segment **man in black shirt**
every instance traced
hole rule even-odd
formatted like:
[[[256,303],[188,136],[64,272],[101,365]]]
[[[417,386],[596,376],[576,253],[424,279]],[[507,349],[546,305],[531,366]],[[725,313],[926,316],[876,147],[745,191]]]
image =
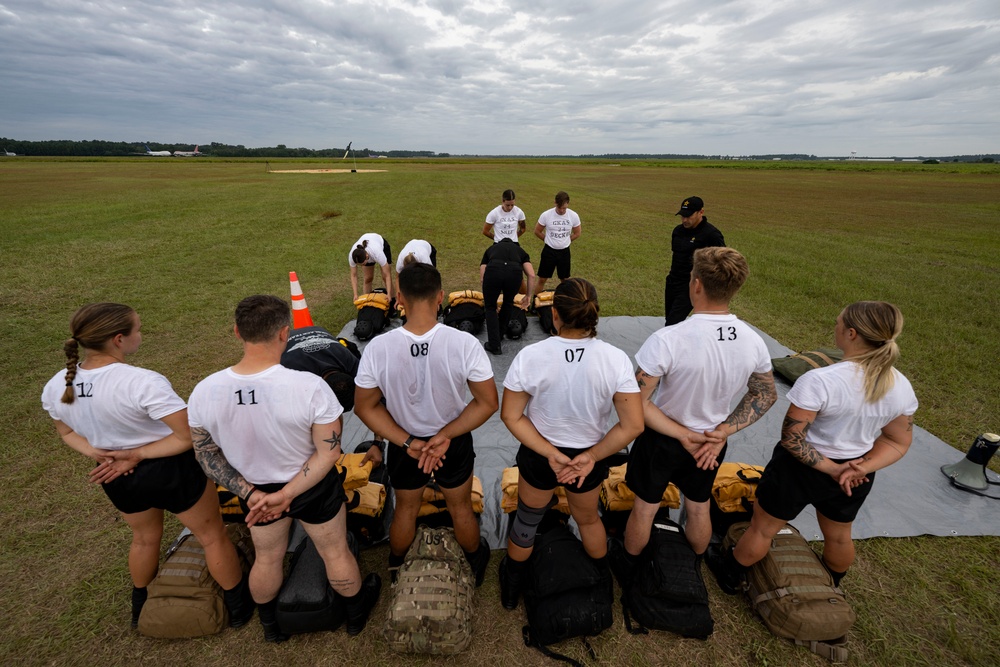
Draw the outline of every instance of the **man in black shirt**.
[[[501,344],[502,332],[506,330],[514,304],[514,299],[520,288],[523,274],[527,276],[527,294],[532,296],[535,282],[535,274],[528,255],[520,246],[509,238],[504,238],[486,250],[481,261],[481,275],[488,340],[484,345],[485,349],[495,355],[501,354]],[[503,293],[503,302],[498,316],[497,311],[497,299]],[[522,307],[527,308],[529,299],[525,299]]]
[[[694,196],[685,199],[676,215],[681,216],[681,223],[674,228],[671,239],[672,263],[665,284],[665,327],[684,320],[693,308],[689,294],[689,285],[694,253],[699,248],[725,246],[723,235],[717,228],[710,224],[704,213],[704,201],[699,197]]]

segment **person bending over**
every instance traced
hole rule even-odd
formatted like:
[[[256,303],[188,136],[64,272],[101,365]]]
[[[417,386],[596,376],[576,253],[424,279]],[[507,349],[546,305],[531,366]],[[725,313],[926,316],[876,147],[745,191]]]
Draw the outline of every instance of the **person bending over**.
[[[363,270],[363,294],[367,294],[372,291],[374,276],[374,267],[378,264],[390,301],[394,301],[396,297],[396,290],[392,272],[392,257],[390,245],[383,237],[375,233],[367,233],[360,237],[348,257],[353,295],[354,300],[358,300],[357,267],[361,266]]]

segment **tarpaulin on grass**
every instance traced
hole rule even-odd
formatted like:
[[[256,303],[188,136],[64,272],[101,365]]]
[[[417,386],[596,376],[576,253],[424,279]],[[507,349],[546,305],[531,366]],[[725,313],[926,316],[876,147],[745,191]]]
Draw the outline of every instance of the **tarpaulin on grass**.
[[[1000,505],[995,501],[956,489],[940,471],[941,465],[953,463],[962,458],[963,454],[921,428],[915,426],[912,446],[904,459],[879,473],[871,493],[853,525],[854,538],[915,536],[920,535],[953,536],[1000,535],[1000,522],[990,518]],[[498,412],[474,433],[476,457],[474,474],[483,482],[484,502],[481,529],[493,549],[505,548],[506,516],[500,512],[500,482],[503,469],[513,465],[518,444],[502,423]],[[763,465],[769,461],[774,446],[779,440],[782,421],[788,406],[787,393],[790,387],[779,378],[776,382],[779,400],[761,420],[730,438],[727,460]],[[662,326],[662,317],[601,317],[597,337],[624,350],[632,358],[650,334]],[[499,393],[511,361],[520,349],[545,337],[535,318],[529,318],[527,333],[518,341],[503,340],[503,356],[488,355],[492,364]],[[351,451],[357,443],[371,438],[371,432],[351,413],[345,413],[343,439],[345,451]],[[822,540],[813,508],[809,507],[793,523],[808,540]],[[772,358],[785,356],[794,352],[758,329],[765,341]],[[339,335],[354,341],[362,348],[366,344],[353,338],[354,321],[345,326]],[[815,347],[829,345],[831,341],[816,341]],[[392,320],[387,330],[400,325],[398,320]],[[485,341],[485,330],[478,338]]]

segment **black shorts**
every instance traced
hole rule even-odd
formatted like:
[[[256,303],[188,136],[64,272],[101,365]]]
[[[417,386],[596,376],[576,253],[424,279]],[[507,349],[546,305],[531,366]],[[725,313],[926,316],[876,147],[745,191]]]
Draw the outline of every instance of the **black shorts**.
[[[851,497],[846,494],[832,477],[800,462],[779,443],[775,448],[758,485],[756,494],[757,504],[768,514],[786,522],[795,519],[807,505],[813,505],[819,513],[832,521],[843,523],[852,523],[873,486],[875,473],[867,473],[869,481],[853,489]],[[851,459],[830,459],[836,463],[843,463]]]
[[[441,467],[433,473],[435,481],[441,488],[450,489],[459,487],[467,481],[472,474],[475,456],[471,432],[452,438]],[[421,489],[429,483],[432,474],[424,473],[418,466],[418,460],[411,457],[403,447],[394,444],[387,447],[387,470],[390,484],[396,489],[405,490]],[[433,436],[423,437],[417,436],[417,439],[426,440]]]
[[[569,484],[562,484],[557,481],[555,472],[551,468],[547,458],[521,444],[517,453],[516,460],[520,476],[531,486],[540,490],[547,490],[562,486],[570,493],[582,494],[597,488],[607,478],[609,467],[606,459],[596,462],[594,468],[584,481],[583,485],[578,488],[576,482]],[[579,449],[556,447],[559,451],[572,459],[585,450]]]
[[[264,526],[287,517],[293,518],[308,524],[323,524],[335,518],[347,499],[342,482],[347,473],[334,467],[321,481],[292,500],[288,510],[277,519],[267,522],[260,522],[254,525]],[[265,493],[273,493],[282,489],[288,483],[255,484],[257,489]],[[249,513],[249,506],[241,497],[240,504],[244,514]]]
[[[388,265],[392,265],[393,262],[391,253],[391,249],[388,241],[383,238],[383,249],[386,259]],[[375,266],[377,262],[373,261],[368,261],[363,264],[363,266]],[[435,254],[436,257],[436,251]]]
[[[699,469],[693,456],[685,450],[679,441],[647,427],[635,441],[630,451],[626,476],[626,484],[640,499],[651,504],[659,504],[669,483],[673,483],[689,501],[700,503],[709,500],[718,469],[706,470]],[[728,448],[728,443],[722,449],[716,460],[721,464]]]
[[[541,278],[551,278],[556,271],[560,280],[564,280],[570,278],[571,261],[570,248],[560,249],[553,249],[547,245],[543,245],[537,275]]]
[[[141,460],[130,475],[123,475],[101,486],[118,511],[127,514],[139,513],[154,508],[168,511],[176,515],[192,508],[206,491],[207,479],[192,449],[173,456]]]

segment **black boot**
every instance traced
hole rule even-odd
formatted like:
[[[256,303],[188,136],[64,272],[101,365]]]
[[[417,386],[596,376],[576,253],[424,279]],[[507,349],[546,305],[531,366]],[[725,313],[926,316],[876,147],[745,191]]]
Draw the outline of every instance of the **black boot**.
[[[607,543],[608,547],[608,553],[607,558],[612,572],[623,590],[626,591],[631,583],[636,568],[638,564],[638,557],[634,556],[627,552],[621,540],[610,536]]]
[[[133,586],[131,598],[131,629],[137,629],[141,612],[148,595],[147,587],[138,588]]]
[[[277,600],[275,599],[258,605],[259,615],[264,634],[265,641],[275,643],[280,643],[288,640],[289,636],[281,631],[276,620],[276,614]]]
[[[526,567],[527,561],[514,561],[505,554],[499,565],[499,577],[500,595],[502,606],[509,611],[517,608],[523,585],[523,574]]]
[[[475,586],[478,588],[483,583],[491,554],[487,541],[481,537],[479,547],[474,553],[465,552],[466,557],[472,567],[475,577]]]
[[[720,546],[712,545],[706,550],[705,561],[722,591],[729,595],[737,595],[743,587],[743,578],[747,568],[739,563],[735,558],[733,552],[733,547],[723,550]]]
[[[375,573],[370,573],[363,581],[361,588],[358,593],[351,597],[345,599],[347,614],[346,630],[349,636],[355,636],[362,632],[366,625],[371,611],[378,600],[382,583],[380,576]]]
[[[398,578],[398,572],[400,568],[405,561],[405,555],[396,556],[390,552],[388,559],[388,570],[390,574],[391,582],[392,587],[396,585]]]
[[[250,593],[246,576],[244,575],[236,586],[232,589],[223,591],[225,605],[229,613],[229,627],[238,628],[246,624],[253,616],[255,604]]]

